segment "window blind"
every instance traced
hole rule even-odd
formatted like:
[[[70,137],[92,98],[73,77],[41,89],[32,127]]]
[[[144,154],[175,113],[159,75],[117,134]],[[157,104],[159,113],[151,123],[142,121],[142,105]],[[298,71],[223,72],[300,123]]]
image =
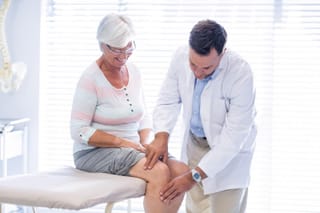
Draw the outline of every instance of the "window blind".
[[[248,213],[276,212],[287,213],[298,212],[309,213],[320,212],[319,198],[320,194],[320,145],[318,141],[320,137],[320,85],[319,61],[320,45],[320,3],[316,0],[262,0],[258,1],[248,0],[209,0],[163,0],[155,1],[137,0],[133,1],[123,0],[48,0],[44,1],[41,34],[41,51],[40,126],[39,169],[55,168],[65,165],[72,165],[72,142],[69,135],[69,121],[73,92],[81,73],[92,61],[97,59],[100,54],[95,35],[98,24],[104,15],[110,12],[119,12],[129,15],[133,21],[137,34],[137,49],[130,59],[141,69],[144,85],[144,89],[149,112],[153,110],[162,81],[167,71],[173,52],[179,45],[187,43],[189,33],[192,27],[198,20],[207,18],[214,19],[222,24],[228,32],[228,40],[227,47],[235,50],[251,63],[255,76],[257,92],[258,128],[257,144],[252,167],[252,180],[249,190]],[[170,152],[179,157],[180,153],[182,124],[179,122],[170,141]],[[126,212],[128,208],[135,212],[143,212],[141,199],[135,199],[129,204],[125,202],[116,205],[117,211]],[[85,212],[96,212],[92,208]],[[181,212],[185,212],[182,206]]]
[[[319,67],[320,41],[320,2],[311,0],[304,1],[294,0],[293,1],[285,0],[275,25],[274,46],[275,57],[274,64],[274,92],[273,115],[272,166],[272,189],[271,212],[320,212],[320,206],[319,200],[320,196],[320,162],[319,160],[320,146],[318,142],[320,134],[319,130],[320,124],[320,92],[318,83],[320,79]]]

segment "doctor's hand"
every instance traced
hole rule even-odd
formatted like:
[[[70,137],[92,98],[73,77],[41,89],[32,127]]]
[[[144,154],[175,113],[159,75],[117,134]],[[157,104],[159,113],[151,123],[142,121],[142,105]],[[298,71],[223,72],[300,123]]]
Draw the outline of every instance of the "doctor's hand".
[[[154,140],[149,144],[145,145],[146,151],[146,161],[144,167],[146,169],[152,169],[156,162],[159,160],[164,161],[162,162],[167,163],[168,157],[168,142],[169,134],[165,132],[161,132],[156,134]]]
[[[179,196],[190,190],[196,183],[192,178],[192,175],[190,171],[188,171],[188,172],[177,177],[171,180],[160,192],[160,199],[164,202],[168,204],[170,204],[170,202]]]

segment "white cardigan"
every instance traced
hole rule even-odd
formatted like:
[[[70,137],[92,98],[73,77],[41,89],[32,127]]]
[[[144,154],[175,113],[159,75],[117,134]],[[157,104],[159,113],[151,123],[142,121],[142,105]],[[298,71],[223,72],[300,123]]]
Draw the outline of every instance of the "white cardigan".
[[[255,91],[252,72],[249,64],[232,51],[227,50],[224,54],[218,67],[213,75],[213,79],[209,81],[202,93],[200,111],[204,131],[211,149],[201,160],[198,165],[208,176],[208,177],[202,181],[205,194],[209,194],[224,190],[238,188],[243,188],[248,187],[250,178],[250,170],[251,162],[255,145],[256,129],[254,121],[256,115],[255,106]],[[192,105],[192,101],[195,77],[189,66],[189,47],[186,46],[178,49],[173,58],[166,78],[162,86],[157,104],[154,111],[154,124],[155,132],[166,132],[170,133],[173,129],[177,120],[182,105],[183,107],[183,118],[185,127],[185,131],[182,149],[182,160],[187,162],[186,149],[187,140],[188,142]]]

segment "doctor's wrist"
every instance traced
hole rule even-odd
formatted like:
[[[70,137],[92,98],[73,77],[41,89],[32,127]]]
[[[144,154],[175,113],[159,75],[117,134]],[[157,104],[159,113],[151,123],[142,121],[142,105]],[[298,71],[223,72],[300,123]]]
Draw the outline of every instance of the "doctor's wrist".
[[[199,167],[195,167],[194,170],[200,174],[202,180],[206,178],[207,178],[207,176],[205,172]]]
[[[155,134],[155,140],[157,141],[161,141],[163,143],[168,143],[169,135],[169,133],[165,132],[159,132]]]

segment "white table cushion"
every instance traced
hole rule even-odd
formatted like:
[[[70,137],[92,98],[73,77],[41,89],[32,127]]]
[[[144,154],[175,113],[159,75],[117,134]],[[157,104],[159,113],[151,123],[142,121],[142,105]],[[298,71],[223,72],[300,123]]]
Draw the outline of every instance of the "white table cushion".
[[[0,178],[0,203],[4,203],[15,204],[38,207],[56,208],[77,210],[87,208],[99,204],[124,200],[130,198],[144,196],[146,183],[142,179],[131,177],[119,176],[102,173],[90,173],[81,171],[71,167],[70,167],[48,172],[42,172],[31,174],[3,177],[5,178]]]

